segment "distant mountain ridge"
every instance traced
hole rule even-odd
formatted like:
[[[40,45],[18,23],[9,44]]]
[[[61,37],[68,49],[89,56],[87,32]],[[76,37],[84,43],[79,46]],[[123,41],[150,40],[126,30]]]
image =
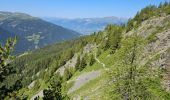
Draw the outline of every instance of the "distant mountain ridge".
[[[62,18],[48,17],[44,17],[43,19],[50,22],[55,24],[58,25],[71,29],[72,29],[80,33],[85,34],[91,34],[91,33],[103,30],[108,24],[117,24],[115,25],[126,24],[128,20],[129,19],[124,18],[120,18],[112,16],[111,17],[95,18],[82,18],[70,19]]]
[[[67,40],[75,38],[80,36],[80,34],[79,33],[72,30],[68,29],[62,27],[45,21],[39,18],[30,16],[30,15],[22,13],[18,13],[6,12],[0,11],[0,39],[3,43],[7,38],[17,36],[18,38],[18,42],[16,48],[16,52],[21,52],[29,50],[31,50],[51,44],[65,40]]]
[[[59,100],[134,100],[170,100],[170,29],[170,3],[160,4],[159,7],[150,5],[143,9],[138,13],[137,13],[133,19],[129,20],[126,25],[108,25],[103,31],[97,32],[94,34],[83,36],[77,39],[72,40],[59,43],[42,48],[29,53],[25,53],[17,57],[8,65],[15,68],[13,69],[17,71],[6,77],[4,81],[0,83],[0,98],[3,100],[17,99],[26,100],[45,99],[43,100],[54,100],[59,98]],[[28,37],[28,41],[32,37],[38,37],[34,34]]]

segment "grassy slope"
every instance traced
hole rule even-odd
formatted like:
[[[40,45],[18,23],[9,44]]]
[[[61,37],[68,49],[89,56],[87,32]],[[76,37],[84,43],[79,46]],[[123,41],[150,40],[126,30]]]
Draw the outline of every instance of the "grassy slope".
[[[76,80],[76,78],[86,73],[99,70],[101,71],[101,75],[97,78],[87,83],[75,91],[69,94],[70,97],[73,98],[78,97],[82,98],[86,98],[94,100],[99,99],[103,100],[107,99],[108,100],[111,98],[109,94],[112,88],[113,87],[108,84],[109,76],[109,71],[106,71],[102,66],[102,64],[95,62],[96,63],[91,66],[86,66],[84,70],[80,72],[81,71],[76,71],[72,77],[71,78],[71,79],[64,83],[63,84],[63,93],[67,93],[67,92],[74,84]],[[124,34],[123,39],[124,41],[126,38],[126,36],[136,33],[140,35],[145,35],[145,46],[149,43],[155,43],[156,40],[157,42],[157,35],[159,35],[164,30],[168,30],[170,26],[169,17],[165,18],[163,17],[157,18],[153,17],[148,20],[148,23],[146,19],[147,24],[145,23],[140,26],[135,30],[132,30],[127,33]],[[109,49],[105,51],[102,51],[101,55],[98,58],[101,62],[105,64],[106,66],[110,71],[117,67],[118,66],[114,66],[114,65],[116,61],[119,62],[119,58],[121,51],[117,50],[118,51],[114,54],[110,55],[110,51]],[[49,82],[45,83],[46,80],[38,79],[35,80],[40,82],[39,83],[37,87],[36,85],[33,89],[29,90],[26,88],[21,89],[18,94],[22,94],[23,93],[29,96],[29,98],[30,98],[41,90],[45,88],[49,85]],[[159,54],[160,55],[159,51],[155,51],[151,52],[142,52],[147,54],[149,54],[145,56],[143,61],[139,61],[144,65],[148,63],[154,62],[154,61],[159,59],[160,58]],[[46,54],[50,53],[50,55],[44,57],[49,57],[54,55],[52,54],[55,54],[57,46],[56,48],[54,44],[54,49],[51,49],[51,51],[47,51],[49,50],[48,47],[39,50],[39,52],[34,53],[37,54],[37,58],[41,57],[44,54],[42,53]],[[164,27],[164,29],[163,29],[159,27],[163,25],[158,23],[163,23]],[[101,33],[104,35],[106,35],[105,31]],[[71,44],[67,44],[69,45],[65,48],[69,48]],[[94,50],[93,54],[95,54],[96,50]],[[157,91],[149,90],[155,92]],[[43,68],[42,72],[43,74],[43,70],[44,70]],[[126,45],[125,47],[122,48],[126,48]],[[61,50],[60,48],[59,52]],[[41,52],[41,54],[38,53]],[[158,95],[160,94],[158,93],[157,93]],[[154,26],[153,24],[154,22]]]
[[[77,90],[72,93],[69,94],[69,95],[71,98],[76,97],[88,98],[96,100],[94,99],[101,99],[101,100],[106,97],[103,95],[107,95],[105,94],[104,93],[106,88],[107,90],[107,84],[106,84],[108,81],[108,71],[107,71],[103,68],[101,64],[96,61],[94,65],[91,66],[87,66],[82,72],[77,71],[69,81],[68,84],[69,88],[71,83],[73,85],[72,81],[73,82],[74,82],[78,76],[82,75],[82,74],[94,71],[99,70],[101,71],[101,75],[95,79],[90,81],[81,87]],[[110,49],[106,51],[104,51],[98,58],[100,61],[106,63],[111,61],[107,59],[113,58],[110,56],[109,55],[108,57]],[[109,68],[109,64],[106,64],[106,67]]]
[[[68,95],[72,98],[87,98],[93,100],[103,100],[107,99],[108,100],[110,99],[108,91],[108,89],[109,91],[111,86],[108,86],[107,81],[108,83],[108,72],[104,70],[98,62],[96,62],[93,66],[87,67],[80,73],[81,72],[77,72],[69,81],[73,81],[80,75],[86,72],[88,72],[94,70],[102,70],[101,76],[89,82],[77,90],[70,94]],[[106,51],[103,51],[101,55],[98,58],[100,61],[104,63],[109,70],[111,70],[116,66],[113,66],[115,57],[114,56],[118,54],[109,55],[109,50]],[[163,28],[157,28],[147,37],[146,38],[144,42],[146,47],[148,44],[149,43],[157,41],[155,39],[155,38],[157,35],[162,34],[163,31],[165,31],[161,29]],[[160,53],[162,52],[158,51],[160,52],[153,52],[149,54],[151,55],[145,56],[144,60],[145,59],[143,63],[145,64],[153,62],[159,59],[160,57]],[[163,26],[166,27],[163,29],[168,29],[169,25],[169,23],[167,26]],[[138,31],[142,30],[140,26]],[[165,17],[164,21],[168,20]],[[152,90],[150,91],[154,92],[156,91]],[[159,93],[155,93],[159,95],[161,94]],[[144,27],[142,26],[142,28],[146,28]],[[152,28],[151,26],[150,28]]]

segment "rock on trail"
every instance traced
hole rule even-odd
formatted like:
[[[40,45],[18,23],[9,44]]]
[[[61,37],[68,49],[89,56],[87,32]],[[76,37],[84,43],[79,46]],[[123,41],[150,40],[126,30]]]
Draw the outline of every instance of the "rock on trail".
[[[68,92],[68,94],[73,92],[74,91],[78,89],[85,84],[89,82],[89,81],[94,79],[100,76],[101,72],[102,71],[93,71],[83,74],[78,77],[77,78],[75,81],[74,85],[72,86]]]

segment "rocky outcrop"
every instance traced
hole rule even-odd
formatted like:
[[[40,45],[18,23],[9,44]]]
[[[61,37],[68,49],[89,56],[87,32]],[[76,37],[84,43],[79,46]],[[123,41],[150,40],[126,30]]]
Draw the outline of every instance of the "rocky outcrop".
[[[69,89],[68,93],[70,93],[78,89],[85,84],[91,80],[95,79],[95,78],[99,77],[101,72],[99,71],[92,71],[81,75],[77,77],[73,86]]]
[[[78,54],[76,54],[72,57],[73,58],[66,62],[67,63],[63,66],[62,66],[58,69],[57,70],[55,73],[56,74],[59,72],[62,77],[64,74],[64,72],[66,68],[70,68],[73,67],[74,68],[77,62],[77,60]]]
[[[32,89],[34,87],[35,83],[35,81],[33,81],[28,87],[28,89]]]
[[[41,98],[45,95],[43,95],[43,90],[40,91],[29,100],[35,100],[36,96],[37,98]]]
[[[67,61],[65,65],[62,66],[58,69],[57,70],[55,73],[56,74],[59,72],[62,77],[64,73],[64,70],[67,68],[74,68],[77,62],[78,54],[77,52],[75,55],[74,53],[74,55],[71,59]],[[90,51],[93,51],[94,48],[96,48],[96,44],[88,44],[84,47],[83,52],[80,56],[81,59],[85,54],[92,52]]]

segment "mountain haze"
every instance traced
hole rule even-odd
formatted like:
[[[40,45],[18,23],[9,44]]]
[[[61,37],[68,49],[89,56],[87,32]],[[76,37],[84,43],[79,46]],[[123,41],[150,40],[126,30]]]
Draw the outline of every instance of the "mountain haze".
[[[30,100],[106,100],[170,100],[170,24],[170,3],[166,2],[161,4],[158,6],[150,5],[144,8],[136,14],[133,18],[128,21],[126,25],[107,25],[103,30],[89,35],[81,36],[78,38],[61,42],[38,49],[37,49],[32,52],[27,52],[17,57],[5,67],[10,67],[13,73],[5,77],[3,81],[0,84],[0,98],[7,100],[13,99]],[[9,32],[4,30],[4,32]]]
[[[68,19],[60,18],[48,17],[44,17],[43,19],[55,24],[58,25],[71,29],[72,29],[80,33],[85,35],[88,34],[92,34],[94,32],[100,31],[104,29],[108,24],[113,24],[117,25],[126,24],[128,20],[129,19],[124,18],[112,17],[94,18],[84,18]]]

